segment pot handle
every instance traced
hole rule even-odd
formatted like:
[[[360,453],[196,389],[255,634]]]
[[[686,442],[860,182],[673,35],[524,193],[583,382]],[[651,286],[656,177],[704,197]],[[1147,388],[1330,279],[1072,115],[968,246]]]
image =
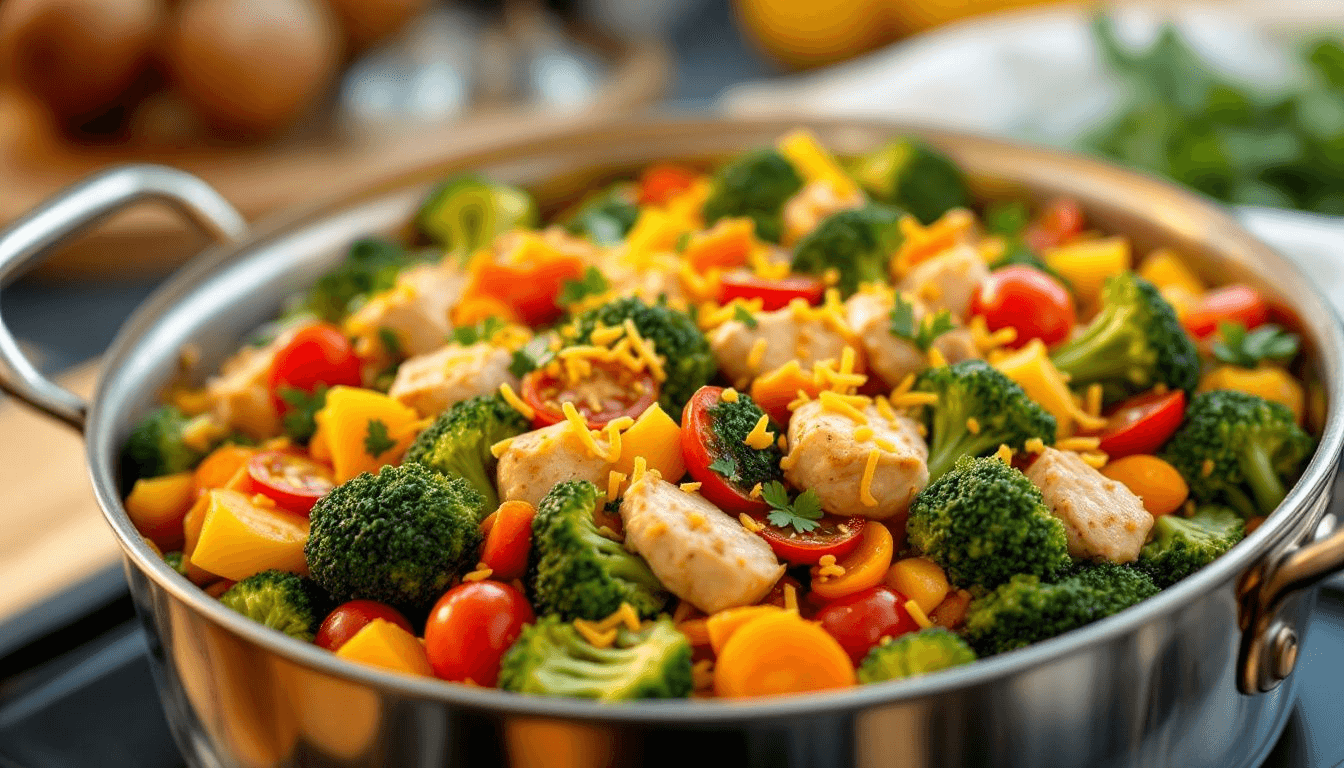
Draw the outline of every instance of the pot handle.
[[[165,202],[209,235],[224,242],[235,242],[247,234],[247,223],[232,205],[201,179],[177,169],[154,165],[127,165],[107,170],[66,188],[11,224],[0,236],[0,286],[4,286],[48,255],[52,247],[79,233],[100,220],[132,204],[149,200]],[[11,331],[0,317],[0,388],[36,409],[82,431],[86,419],[87,402],[43,376],[24,355]]]

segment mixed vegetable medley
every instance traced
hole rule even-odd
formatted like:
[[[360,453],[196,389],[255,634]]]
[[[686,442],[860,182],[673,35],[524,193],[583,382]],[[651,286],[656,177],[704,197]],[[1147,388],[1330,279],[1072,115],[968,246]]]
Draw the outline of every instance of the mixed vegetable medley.
[[[920,141],[897,139],[868,156],[838,159],[802,130],[711,171],[665,163],[591,194],[544,225],[528,192],[469,175],[442,183],[418,211],[412,245],[367,239],[201,386],[177,385],[129,436],[123,466],[129,516],[174,569],[241,614],[354,662],[529,694],[616,700],[795,693],[904,679],[1011,651],[1114,614],[1177,582],[1224,554],[1278,506],[1313,450],[1322,396],[1291,372],[1300,348],[1293,317],[1248,285],[1209,286],[1171,249],[1136,257],[1127,238],[1093,231],[1075,201],[994,203],[976,214],[960,168]]]

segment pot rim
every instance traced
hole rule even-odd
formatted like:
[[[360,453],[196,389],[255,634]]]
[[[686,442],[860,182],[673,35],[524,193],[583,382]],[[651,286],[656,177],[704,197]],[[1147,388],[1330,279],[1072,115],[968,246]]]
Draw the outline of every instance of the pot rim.
[[[136,310],[110,346],[91,408],[86,437],[86,460],[95,495],[129,562],[168,594],[232,633],[303,667],[406,697],[510,714],[608,722],[663,722],[728,724],[747,719],[795,717],[892,704],[937,695],[1011,676],[1125,634],[1158,617],[1175,612],[1220,583],[1255,564],[1287,540],[1306,512],[1308,501],[1325,491],[1344,442],[1344,379],[1344,332],[1332,306],[1293,262],[1256,239],[1222,207],[1162,180],[1067,151],[880,119],[796,117],[616,119],[582,126],[540,130],[532,137],[480,141],[427,168],[397,176],[355,195],[306,207],[295,213],[270,219],[241,244],[210,248],[173,276]],[[1121,179],[1158,197],[1177,200],[1188,211],[1267,262],[1275,285],[1288,295],[1321,342],[1317,352],[1329,404],[1325,426],[1313,457],[1277,511],[1239,545],[1207,567],[1136,606],[1071,632],[1024,648],[923,677],[834,691],[746,700],[689,700],[636,702],[614,705],[582,700],[530,696],[403,675],[343,660],[317,646],[291,638],[230,610],[175,572],[147,546],[126,515],[115,480],[116,452],[101,448],[114,416],[103,409],[110,374],[132,353],[143,334],[184,292],[226,265],[235,254],[395,189],[442,176],[443,166],[470,167],[519,155],[535,155],[580,139],[595,143],[608,133],[627,142],[647,133],[651,142],[667,131],[724,130],[736,127],[781,133],[793,128],[843,129],[848,127],[978,144],[1041,158],[1066,159],[1080,170]]]

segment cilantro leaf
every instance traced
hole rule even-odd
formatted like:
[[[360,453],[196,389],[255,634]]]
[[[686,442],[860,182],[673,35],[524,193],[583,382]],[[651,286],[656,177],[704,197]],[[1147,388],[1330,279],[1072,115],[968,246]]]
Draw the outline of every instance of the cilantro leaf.
[[[1222,322],[1219,326],[1220,340],[1214,343],[1212,351],[1216,359],[1227,364],[1249,368],[1254,367],[1263,361],[1287,362],[1297,355],[1300,347],[1300,337],[1274,324],[1264,324],[1249,332],[1242,323]]]
[[[902,338],[913,340],[917,332],[914,314],[914,305],[897,292],[894,298],[894,305],[889,314],[889,330],[892,335]]]
[[[950,312],[945,309],[932,314],[926,312],[921,321],[916,322],[914,312],[914,304],[898,293],[894,296],[894,305],[889,314],[889,330],[892,335],[906,339],[923,351],[927,351],[938,337],[956,327],[951,318]]]
[[[736,465],[729,456],[720,456],[708,465],[708,469],[725,477],[732,477],[736,472]]]
[[[748,329],[754,329],[758,327],[759,323],[752,313],[739,303],[734,305],[733,319],[743,323]]]
[[[603,293],[609,289],[610,285],[608,281],[601,271],[593,266],[589,266],[579,280],[565,280],[557,300],[558,304],[565,306],[575,303],[586,297]]]
[[[318,383],[311,393],[298,388],[288,387],[280,387],[276,392],[286,407],[282,419],[282,427],[285,434],[297,442],[306,443],[316,431],[315,414],[325,406],[327,388],[326,384]]]
[[[823,514],[820,501],[815,491],[809,489],[799,494],[791,503],[784,485],[777,481],[772,481],[762,486],[762,498],[773,509],[766,517],[771,524],[781,528],[793,527],[798,533],[805,533],[816,529]]]
[[[370,456],[376,459],[396,447],[396,442],[390,438],[387,425],[379,419],[370,419],[367,423],[367,431],[364,443],[365,452]]]
[[[506,324],[497,317],[491,316],[474,325],[464,326],[453,329],[451,340],[462,346],[469,346],[483,342],[489,342],[497,332],[503,329]]]
[[[914,341],[917,346],[923,351],[927,351],[938,337],[945,333],[954,329],[955,325],[951,319],[950,312],[944,308],[931,316],[926,315]]]

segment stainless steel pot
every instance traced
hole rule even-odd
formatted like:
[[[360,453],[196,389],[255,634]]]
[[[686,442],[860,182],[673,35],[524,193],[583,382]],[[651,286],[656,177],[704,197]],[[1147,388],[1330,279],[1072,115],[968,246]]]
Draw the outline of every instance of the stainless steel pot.
[[[1249,235],[1221,209],[1159,181],[1058,152],[877,122],[810,122],[825,143],[842,151],[861,151],[896,133],[919,132],[967,168],[978,196],[1077,197],[1097,227],[1130,235],[1141,249],[1163,244],[1187,253],[1210,281],[1251,281],[1294,308],[1302,320],[1309,372],[1321,382],[1328,405],[1320,448],[1280,510],[1227,556],[1160,595],[1107,620],[1034,646],[930,677],[828,694],[744,702],[694,701],[617,706],[518,696],[396,675],[350,664],[232,613],[172,571],[144,545],[121,506],[115,458],[132,425],[177,372],[187,345],[200,352],[198,378],[218,364],[248,331],[270,317],[289,293],[304,286],[339,259],[347,242],[364,234],[399,230],[433,179],[469,167],[537,190],[544,203],[562,198],[596,179],[661,158],[707,161],[769,142],[801,121],[709,121],[612,124],[513,143],[467,147],[443,163],[247,234],[234,210],[198,180],[167,168],[133,167],[112,170],[67,191],[0,235],[0,282],[17,275],[59,241],[107,213],[142,199],[166,200],[223,241],[179,274],[131,318],[109,351],[97,393],[88,405],[40,376],[22,357],[9,331],[0,329],[0,382],[9,393],[85,433],[92,482],[104,513],[122,545],[130,588],[152,641],[153,668],[178,744],[195,766],[478,766],[494,764],[564,766],[731,764],[758,766],[1247,766],[1259,763],[1284,724],[1295,694],[1291,671],[1320,579],[1344,567],[1344,532],[1333,532],[1332,485],[1344,435],[1344,336],[1332,310],[1295,266]]]

